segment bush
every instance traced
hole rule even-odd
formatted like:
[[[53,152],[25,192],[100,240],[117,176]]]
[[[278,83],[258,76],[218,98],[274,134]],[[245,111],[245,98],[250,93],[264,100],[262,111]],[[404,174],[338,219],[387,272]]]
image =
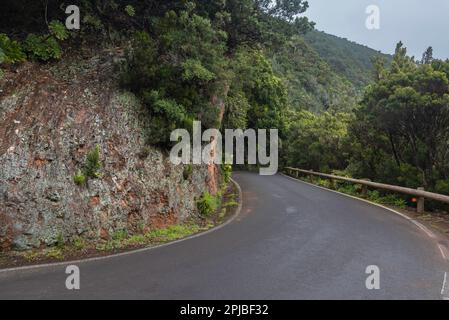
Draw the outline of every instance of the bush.
[[[226,50],[226,38],[222,30],[216,30],[209,19],[196,14],[187,5],[187,10],[176,11],[167,11],[165,15],[158,18],[153,19],[152,33],[142,32],[135,33],[132,42],[132,49],[127,52],[126,61],[122,67],[121,81],[122,85],[137,95],[147,108],[151,120],[148,129],[148,143],[163,148],[168,148],[173,144],[170,140],[170,133],[176,129],[192,129],[188,125],[194,120],[201,120],[204,129],[216,127],[219,116],[219,110],[211,102],[211,98],[223,91],[222,85],[217,83],[224,71],[226,64],[225,54]]]
[[[228,185],[231,179],[232,173],[232,165],[228,164],[222,164],[221,167],[221,171],[223,178],[224,183],[227,185]]]
[[[125,7],[125,11],[130,17],[134,17],[136,13],[135,9],[132,5],[128,5]]]
[[[12,41],[8,36],[4,34],[0,34],[0,64],[4,63],[9,64],[17,63],[22,62],[26,60],[26,56],[22,49],[21,45],[16,41]]]
[[[127,239],[128,237],[128,231],[124,229],[120,230],[118,230],[113,233],[112,238],[115,241],[123,241]]]
[[[78,170],[77,174],[74,177],[74,183],[78,185],[83,185],[87,183],[87,179],[85,175],[83,174],[81,170]]]
[[[39,60],[43,61],[47,61],[53,59],[60,59],[62,55],[61,49],[56,39],[52,36],[40,36],[33,34],[29,34],[25,41],[24,46],[25,51],[33,58]]]
[[[99,178],[101,173],[97,172],[101,169],[100,154],[100,147],[97,145],[94,149],[89,152],[86,159],[85,170],[85,175],[89,178]]]
[[[86,157],[86,161],[83,170],[79,170],[74,177],[75,184],[79,185],[83,185],[87,183],[90,178],[94,179],[102,177],[99,171],[101,169],[100,154],[100,147],[97,145],[94,149],[89,152]]]
[[[183,178],[186,180],[190,179],[191,176],[193,172],[193,166],[192,164],[188,164],[184,169],[183,174]]]
[[[202,216],[209,216],[215,212],[217,210],[218,206],[218,202],[217,197],[212,196],[209,192],[205,192],[197,202],[197,207],[199,211]]]
[[[57,39],[63,41],[68,39],[69,37],[69,33],[67,29],[64,24],[59,21],[55,20],[53,20],[49,25],[49,30],[52,36],[53,36]]]

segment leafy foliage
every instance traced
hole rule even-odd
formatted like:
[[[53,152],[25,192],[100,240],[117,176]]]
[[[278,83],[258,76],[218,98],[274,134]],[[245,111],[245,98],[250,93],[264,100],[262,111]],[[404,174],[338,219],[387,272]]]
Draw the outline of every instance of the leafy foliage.
[[[88,152],[84,166],[82,170],[78,170],[74,177],[74,183],[78,185],[85,185],[89,179],[95,179],[100,177],[99,169],[101,169],[100,148],[98,144],[94,149]]]
[[[205,192],[197,202],[197,207],[201,215],[205,217],[209,216],[215,212],[218,208],[218,198],[214,196],[207,192]]]
[[[134,17],[136,13],[135,8],[131,5],[127,5],[125,8],[126,13],[131,17]]]
[[[59,40],[63,41],[68,39],[70,34],[69,33],[65,26],[60,21],[54,20],[49,24],[49,26],[50,34],[54,36],[57,40]]]
[[[303,110],[298,112],[292,112],[288,129],[288,134],[287,138],[288,144],[286,148],[287,159],[286,161],[289,166],[310,169],[321,172],[329,172],[333,169],[340,168],[344,168],[347,166],[348,142],[347,138],[348,128],[351,118],[350,114],[338,113],[334,114],[325,112],[320,114],[316,114]]]
[[[57,41],[54,37],[50,36],[51,37],[45,36],[40,36],[33,34],[29,34],[27,38],[24,43],[24,48],[31,58],[39,60],[46,61],[53,59],[60,59],[62,54],[61,49]]]
[[[373,151],[369,153],[360,151],[356,154],[358,161],[358,170],[376,176],[387,168],[393,176],[399,179],[407,171],[411,173],[415,172],[418,181],[413,183],[407,179],[406,184],[418,184],[430,189],[434,189],[438,180],[449,178],[448,154],[449,128],[449,62],[434,60],[426,64],[418,64],[406,55],[406,49],[399,43],[390,69],[380,69],[377,82],[368,88],[365,94],[361,109],[357,112],[357,121],[352,132],[365,148]],[[369,129],[369,133],[377,138],[372,141],[369,135],[362,130],[361,126]]]
[[[12,40],[5,34],[0,34],[0,64],[3,63],[10,64],[22,62],[26,60],[26,56],[22,49],[21,45],[16,41]]]
[[[100,152],[100,148],[97,144],[97,146],[87,154],[85,167],[84,170],[86,176],[90,178],[97,178],[100,176],[99,171],[101,169]]]

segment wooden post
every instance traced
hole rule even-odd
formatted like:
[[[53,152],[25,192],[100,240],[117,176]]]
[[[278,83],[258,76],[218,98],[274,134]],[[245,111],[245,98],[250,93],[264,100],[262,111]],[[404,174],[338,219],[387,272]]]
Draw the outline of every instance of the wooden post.
[[[417,213],[419,213],[421,214],[425,212],[425,199],[424,197],[420,197],[418,198],[417,207]],[[419,190],[422,191],[426,190],[422,187],[421,187],[417,189]]]
[[[314,175],[312,174],[309,175],[310,179],[310,181],[313,185],[314,181]],[[309,171],[313,173],[313,170],[311,170]]]
[[[364,198],[366,198],[368,193],[368,187],[366,185],[362,185],[361,196]]]
[[[330,179],[330,188],[334,190],[336,190],[335,180],[334,179]]]
[[[361,194],[363,198],[366,198],[368,195],[368,186],[364,185],[362,185]],[[363,179],[363,181],[371,182],[370,181],[372,180],[368,179]]]

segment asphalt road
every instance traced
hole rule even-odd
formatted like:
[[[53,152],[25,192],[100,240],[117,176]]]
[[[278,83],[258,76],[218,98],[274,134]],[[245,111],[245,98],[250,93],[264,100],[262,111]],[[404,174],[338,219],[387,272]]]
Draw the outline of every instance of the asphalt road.
[[[283,176],[265,177],[248,173],[236,173],[235,178],[242,187],[244,204],[240,216],[224,228],[205,235],[169,246],[135,254],[79,264],[81,275],[81,290],[72,292],[65,288],[65,266],[14,272],[0,273],[0,298],[35,299],[210,299],[440,299],[445,272],[449,270],[434,240],[410,222],[384,209],[328,191],[295,181]],[[375,264],[380,268],[380,290],[367,290],[365,284],[367,276],[366,267]]]

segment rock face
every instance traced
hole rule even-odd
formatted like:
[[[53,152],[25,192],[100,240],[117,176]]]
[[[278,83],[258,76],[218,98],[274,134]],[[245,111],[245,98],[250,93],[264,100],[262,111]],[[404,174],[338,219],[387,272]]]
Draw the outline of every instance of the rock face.
[[[62,236],[66,242],[80,236],[89,239],[109,238],[115,231],[125,229],[131,232],[159,227],[182,221],[197,214],[195,199],[205,191],[216,190],[219,173],[205,166],[194,166],[192,174],[187,179],[183,176],[184,168],[170,164],[168,155],[146,145],[146,124],[149,119],[144,109],[132,94],[120,92],[115,78],[111,56],[87,59],[77,62],[46,66],[26,64],[15,73],[9,72],[6,78],[0,81],[0,250],[18,249],[22,250],[54,244]],[[100,179],[90,179],[87,185],[79,186],[74,183],[74,176],[78,170],[83,168],[87,153],[98,145],[100,149],[102,166]]]

